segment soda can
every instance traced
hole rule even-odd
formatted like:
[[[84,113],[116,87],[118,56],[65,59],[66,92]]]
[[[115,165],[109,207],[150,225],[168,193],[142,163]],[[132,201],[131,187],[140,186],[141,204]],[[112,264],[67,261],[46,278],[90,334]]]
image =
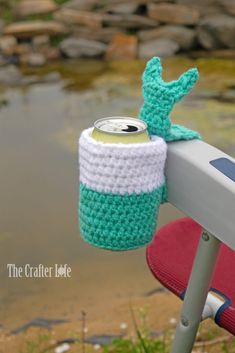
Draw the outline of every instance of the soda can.
[[[147,127],[146,123],[139,119],[128,117],[117,117],[109,117],[97,120],[94,124],[94,127],[91,135],[95,140],[100,141],[104,143],[121,143],[125,144],[140,143],[149,142],[149,136],[147,131]]]

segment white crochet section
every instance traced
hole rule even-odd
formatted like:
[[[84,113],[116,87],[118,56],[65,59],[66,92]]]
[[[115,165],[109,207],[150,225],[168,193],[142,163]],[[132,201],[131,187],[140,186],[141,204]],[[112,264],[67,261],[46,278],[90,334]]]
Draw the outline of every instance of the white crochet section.
[[[91,189],[101,192],[117,194],[150,192],[163,184],[164,180],[164,171],[167,149],[167,143],[161,138],[154,135],[148,143],[124,144],[122,143],[118,144],[104,143],[94,140],[90,135],[93,128],[89,128],[82,132],[79,142],[80,181]]]

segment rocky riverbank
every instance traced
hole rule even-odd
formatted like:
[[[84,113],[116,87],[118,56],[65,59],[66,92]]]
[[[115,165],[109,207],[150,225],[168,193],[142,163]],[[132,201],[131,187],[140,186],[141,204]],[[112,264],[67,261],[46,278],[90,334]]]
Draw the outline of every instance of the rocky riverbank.
[[[0,4],[3,15],[0,24],[0,66],[10,63],[33,66],[42,66],[50,61],[69,58],[99,58],[107,60],[118,60],[147,59],[155,55],[163,57],[172,56],[179,53],[188,53],[194,56],[212,56],[235,57],[235,4],[233,0],[199,0],[194,3],[188,0],[128,0],[124,1],[110,0],[37,0],[3,1]]]

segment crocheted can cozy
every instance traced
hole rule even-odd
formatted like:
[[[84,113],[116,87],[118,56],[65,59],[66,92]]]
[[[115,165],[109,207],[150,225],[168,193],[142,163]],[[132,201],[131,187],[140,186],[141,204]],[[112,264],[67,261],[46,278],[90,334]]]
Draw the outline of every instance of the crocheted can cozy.
[[[79,213],[80,217],[80,232],[84,240],[92,245],[111,250],[129,250],[143,246],[150,242],[155,231],[159,207],[164,197],[165,185],[164,170],[167,148],[165,141],[160,137],[152,136],[149,142],[130,144],[109,144],[96,141],[90,136],[92,128],[82,131],[79,143],[80,187]]]

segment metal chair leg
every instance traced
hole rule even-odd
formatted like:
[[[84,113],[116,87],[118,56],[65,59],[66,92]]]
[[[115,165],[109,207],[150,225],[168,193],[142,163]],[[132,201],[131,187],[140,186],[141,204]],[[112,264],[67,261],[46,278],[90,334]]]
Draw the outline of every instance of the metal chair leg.
[[[211,281],[217,258],[221,242],[211,234],[205,230],[204,230],[201,237],[197,251],[185,296],[179,320],[177,325],[176,332],[172,348],[171,353],[191,353],[196,337],[199,325],[201,321],[202,315]]]

